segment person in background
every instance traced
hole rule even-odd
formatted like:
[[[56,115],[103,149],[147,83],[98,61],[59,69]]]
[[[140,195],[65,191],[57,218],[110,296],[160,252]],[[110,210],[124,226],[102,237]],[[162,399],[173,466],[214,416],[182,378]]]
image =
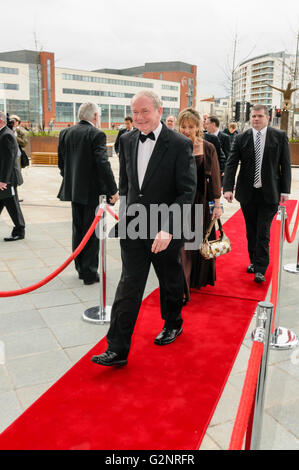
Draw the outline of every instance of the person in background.
[[[176,117],[173,115],[168,115],[165,121],[166,126],[170,129],[176,131]]]
[[[125,127],[124,128],[119,130],[114,146],[115,151],[117,155],[118,157],[119,155],[120,138],[120,136],[127,132],[128,132],[132,131],[134,128],[133,124],[133,120],[131,116],[126,116],[124,120]]]
[[[288,199],[291,183],[291,173],[290,154],[288,138],[285,132],[268,126],[270,118],[268,108],[263,105],[254,105],[251,111],[250,120],[251,128],[240,134],[236,135],[230,156],[227,162],[223,185],[223,195],[230,204],[233,200],[233,190],[235,182],[235,176],[240,162],[240,168],[237,179],[235,197],[240,203],[245,221],[250,263],[247,267],[247,272],[255,274],[254,281],[260,283],[265,281],[265,275],[269,262],[270,229],[273,218],[277,212],[279,203],[283,203]]]
[[[81,105],[78,111],[79,123],[60,132],[58,150],[58,165],[63,180],[57,197],[63,201],[72,201],[72,247],[73,251],[77,248],[93,222],[99,202],[99,195],[108,193],[110,197],[109,201],[114,204],[118,199],[117,187],[107,154],[105,133],[99,130],[99,108],[95,103],[87,102]],[[94,232],[81,252],[75,259],[75,267],[84,284],[91,284],[99,282],[98,268],[99,254],[99,239]]]
[[[236,135],[238,134],[237,125],[235,122],[230,122],[228,126],[228,135],[230,138],[230,148],[232,148],[232,145]]]
[[[180,133],[192,140],[193,146],[193,153],[195,157],[197,172],[197,184],[196,193],[191,215],[191,223],[192,231],[199,230],[199,227],[195,227],[195,204],[203,204],[203,235],[205,234],[212,218],[220,218],[222,212],[220,204],[221,191],[220,174],[217,154],[214,145],[207,141],[203,138],[202,123],[199,113],[194,108],[187,108],[180,112],[178,118],[178,127]],[[190,299],[190,288],[194,288],[199,289],[207,285],[214,285],[216,278],[216,259],[205,260],[200,253],[199,246],[197,250],[187,250],[183,247],[181,252],[183,268],[185,277],[185,292],[183,304],[186,304]],[[213,229],[209,239],[215,239],[215,229]],[[210,213],[209,202],[214,202],[214,208]]]
[[[14,224],[11,236],[3,239],[7,242],[20,240],[25,238],[25,223],[19,202],[17,190],[17,186],[23,183],[23,181],[18,161],[18,151],[19,149],[17,141],[13,131],[7,126],[7,119],[5,114],[0,110],[0,190],[3,191],[11,187],[13,191],[10,192],[9,197],[1,198],[0,201],[0,215],[5,206]]]

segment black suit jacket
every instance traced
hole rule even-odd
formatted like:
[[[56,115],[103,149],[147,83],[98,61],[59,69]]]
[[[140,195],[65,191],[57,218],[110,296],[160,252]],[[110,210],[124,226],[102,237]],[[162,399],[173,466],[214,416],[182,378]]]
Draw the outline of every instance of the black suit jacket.
[[[120,129],[116,138],[115,145],[114,143],[114,148],[116,153],[119,154],[120,139],[121,135],[122,135],[127,132],[130,132],[135,129],[134,128],[134,127],[129,131],[127,129],[127,128]]]
[[[230,153],[231,143],[230,137],[225,133],[221,131],[219,131],[218,136],[218,138],[226,160],[228,159]]]
[[[162,124],[162,129],[159,136],[148,164],[141,189],[139,186],[137,167],[137,155],[140,131],[136,129],[132,132],[123,134],[120,140],[120,159],[119,192],[120,196],[126,196],[126,201],[127,209],[134,204],[142,204],[149,215],[150,205],[157,204],[155,205],[165,204],[169,207],[173,204],[178,204],[182,210],[184,204],[192,204],[195,196],[197,180],[195,161],[193,154],[193,145],[191,140],[178,133],[172,131]],[[158,229],[164,229],[173,234],[173,217],[171,211],[168,215],[168,220],[164,221]]]
[[[289,145],[287,136],[285,132],[274,128],[268,127],[267,131],[261,171],[262,187],[262,191],[264,198],[267,203],[278,204],[280,200],[280,194],[283,193],[289,194],[291,185],[291,171]],[[243,133],[235,136],[230,156],[227,162],[223,185],[223,192],[229,191],[233,191],[235,176],[240,161],[240,169],[237,181],[235,197],[240,203],[248,203],[252,199],[255,162],[255,158],[253,136],[253,131],[250,129]]]
[[[0,181],[11,184],[14,186],[16,186],[23,183],[20,170],[18,164],[17,156],[18,152],[18,146],[16,138],[13,132],[5,125],[0,132]]]
[[[117,191],[117,187],[107,154],[106,143],[106,135],[101,131],[86,121],[80,121],[78,124],[64,130],[59,134],[58,157],[58,166],[63,177],[62,184],[57,197],[64,201],[70,201],[83,204],[97,204],[99,199],[100,194],[114,195]]]
[[[205,140],[211,143],[215,146],[218,158],[219,165],[220,169],[220,173],[223,173],[225,169],[226,159],[226,157],[221,147],[221,145],[220,141],[217,136],[206,132],[203,135]]]

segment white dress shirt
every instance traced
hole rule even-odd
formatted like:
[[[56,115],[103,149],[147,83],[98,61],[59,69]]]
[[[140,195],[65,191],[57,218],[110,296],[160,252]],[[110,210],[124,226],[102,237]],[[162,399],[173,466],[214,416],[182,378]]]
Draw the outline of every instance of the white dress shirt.
[[[162,128],[162,123],[160,122],[157,128],[153,132],[155,136],[155,140],[148,139],[144,142],[139,141],[138,147],[137,166],[139,186],[141,188],[146,171],[149,161]]]
[[[253,186],[256,188],[261,188],[262,186],[261,173],[262,163],[265,145],[267,130],[267,126],[260,130],[261,136],[261,155],[259,171],[259,179],[255,185]],[[259,131],[254,128],[252,128],[253,134],[254,148],[255,146],[256,141],[257,137],[257,132]]]

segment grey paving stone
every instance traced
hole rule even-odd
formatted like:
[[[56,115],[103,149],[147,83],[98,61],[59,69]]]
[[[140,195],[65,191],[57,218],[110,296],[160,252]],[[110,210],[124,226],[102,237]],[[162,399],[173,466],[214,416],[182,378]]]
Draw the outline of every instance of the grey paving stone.
[[[73,348],[68,348],[64,349],[65,352],[73,363],[75,363],[77,362],[84,356],[93,348],[94,344],[86,344],[82,346],[71,347]],[[99,341],[101,339],[100,337]]]
[[[263,418],[263,424],[261,436],[261,443],[260,450],[299,450],[299,440],[290,432],[282,425],[266,413]]]
[[[34,386],[21,388],[16,391],[16,393],[22,408],[24,410],[26,409],[33,403],[43,394],[48,390],[53,383],[49,382],[51,383],[47,383],[36,385]]]
[[[92,324],[82,320],[73,324],[68,323],[59,325],[53,325],[52,328],[53,333],[63,348],[67,348],[87,344],[96,344],[105,335],[108,330],[109,326],[107,325]]]
[[[282,404],[276,405],[267,409],[267,413],[269,414],[285,428],[293,434],[297,439],[297,450],[299,450],[299,398],[293,401],[286,404]],[[294,393],[294,397],[297,397],[298,395]]]
[[[76,322],[81,322],[82,315],[86,308],[83,304],[79,303],[78,304],[74,304],[62,306],[57,306],[49,308],[44,309],[40,309],[39,311],[45,323],[51,328],[56,326],[58,327],[63,324],[67,324],[69,323],[73,324]]]
[[[0,365],[0,393],[10,391],[12,388],[12,384],[9,375],[5,366],[6,365]]]
[[[20,404],[18,400],[15,392],[11,391],[8,392],[0,393],[0,433],[7,427],[21,414],[22,410]]]
[[[2,313],[0,316],[0,337],[8,335],[14,333],[22,333],[33,329],[42,328],[46,326],[41,316],[37,311],[32,309],[30,310],[19,312]]]
[[[50,351],[7,361],[6,365],[14,383],[16,389],[50,382],[56,380],[69,369],[72,364],[68,357],[67,357],[63,351]]]
[[[26,295],[22,295],[18,296],[2,298],[0,300],[0,317],[3,313],[18,312],[24,312],[32,309],[34,306],[30,300],[30,299],[27,293]]]
[[[60,346],[55,338],[51,332],[48,328],[40,328],[38,329],[32,330],[25,332],[20,333],[20,332],[12,334],[6,336],[2,336],[1,340],[5,342],[6,360],[9,360],[13,358],[22,357],[28,355],[36,354],[47,351],[56,350],[60,349]]]
[[[48,307],[57,306],[77,303],[78,299],[68,288],[63,290],[51,291],[52,292],[36,293],[28,294],[31,300],[35,307],[39,309]]]

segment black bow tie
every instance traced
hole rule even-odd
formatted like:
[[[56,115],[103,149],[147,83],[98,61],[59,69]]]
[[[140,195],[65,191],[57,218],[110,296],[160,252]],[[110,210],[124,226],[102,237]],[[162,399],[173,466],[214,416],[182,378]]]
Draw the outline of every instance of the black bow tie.
[[[143,144],[147,139],[148,138],[152,140],[155,140],[155,136],[153,132],[148,133],[150,134],[145,135],[140,133],[139,139],[139,141],[140,139]]]

